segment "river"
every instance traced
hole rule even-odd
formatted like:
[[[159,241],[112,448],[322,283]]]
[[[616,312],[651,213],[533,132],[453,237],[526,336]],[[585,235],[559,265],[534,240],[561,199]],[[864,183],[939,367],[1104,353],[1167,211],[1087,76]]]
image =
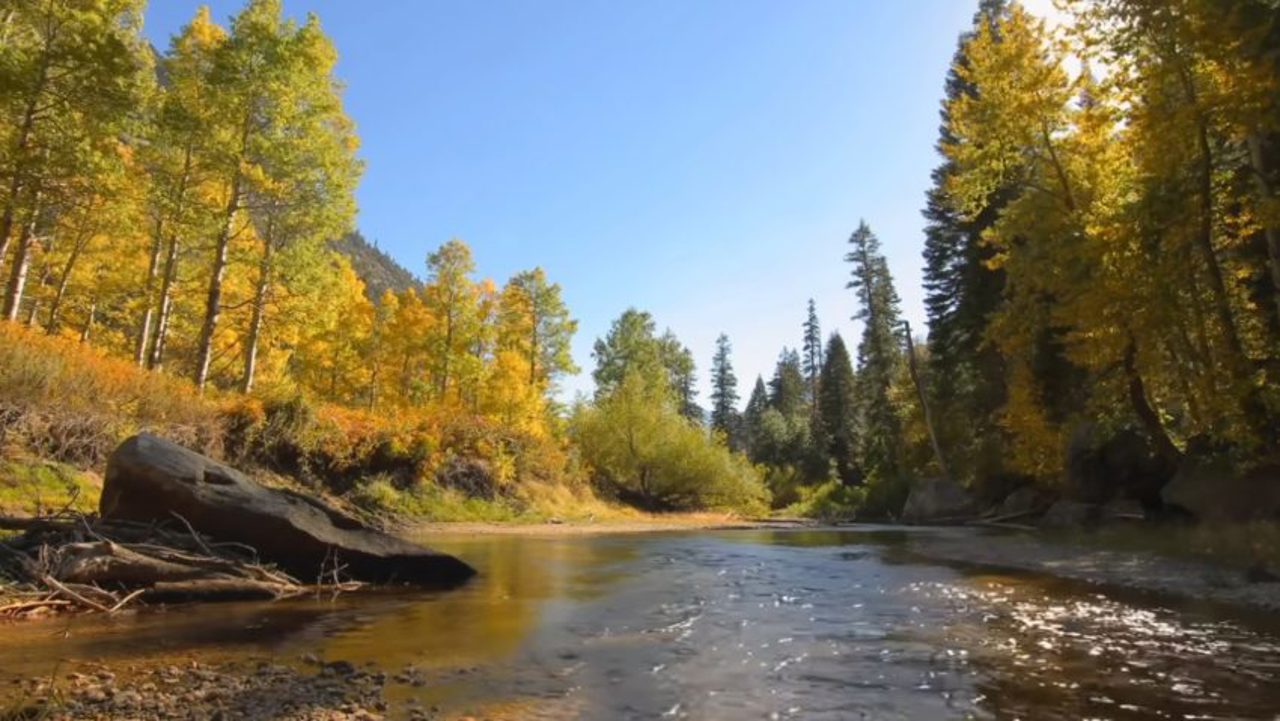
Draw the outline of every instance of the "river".
[[[443,718],[550,719],[862,719],[1019,718],[1023,719],[1280,719],[1280,623],[1209,608],[1113,594],[1050,579],[964,570],[915,557],[902,544],[912,530],[758,530],[610,535],[430,537],[430,543],[476,564],[483,575],[460,590],[436,593],[376,592],[274,603],[181,607],[108,619],[84,617],[17,624],[0,629],[0,682],[31,675],[55,675],[79,661],[98,660],[123,673],[148,665],[263,657],[292,664],[307,655],[374,665],[393,674],[412,666],[421,682],[392,685],[387,695],[395,704],[414,697]]]

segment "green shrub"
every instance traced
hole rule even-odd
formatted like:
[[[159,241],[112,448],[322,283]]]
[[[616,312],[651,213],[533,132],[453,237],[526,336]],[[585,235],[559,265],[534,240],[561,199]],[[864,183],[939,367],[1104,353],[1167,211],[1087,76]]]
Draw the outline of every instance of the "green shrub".
[[[719,509],[757,512],[767,507],[769,495],[753,465],[741,454],[734,454],[718,440],[680,414],[677,404],[662,379],[649,379],[639,373],[628,373],[615,390],[593,406],[578,408],[571,428],[584,462],[591,468],[597,483],[620,498],[652,510],[688,510]]]

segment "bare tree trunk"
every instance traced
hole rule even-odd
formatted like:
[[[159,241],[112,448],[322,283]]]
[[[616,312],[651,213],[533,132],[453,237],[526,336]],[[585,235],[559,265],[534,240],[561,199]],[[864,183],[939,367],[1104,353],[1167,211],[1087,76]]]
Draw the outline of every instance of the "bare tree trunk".
[[[1266,165],[1262,138],[1256,132],[1248,137],[1248,144],[1260,202],[1267,204],[1277,202],[1274,191],[1271,187]],[[1264,228],[1275,307],[1277,327],[1280,327],[1280,230],[1274,222],[1267,222]]]
[[[158,218],[156,222],[143,296],[144,307],[139,324],[135,348],[135,363],[140,367],[145,366],[148,347],[150,343],[155,307],[153,301],[154,286],[160,270],[160,259],[163,248],[163,219]]]
[[[915,354],[914,342],[912,338],[910,324],[904,320],[909,371],[920,401],[926,426],[937,462],[944,477],[950,480],[956,480],[952,476],[936,432],[927,395],[919,376]]]
[[[242,180],[238,169],[233,179],[221,231],[217,239],[214,259],[206,301],[204,319],[199,339],[194,380],[199,390],[203,391],[208,382],[210,366],[212,359],[214,337],[221,312],[223,282],[228,262],[228,253],[236,214],[239,210]]]
[[[157,275],[164,234],[164,215],[157,218],[150,265],[148,271],[146,290],[147,297],[143,316],[140,322],[138,341],[134,356],[139,366],[145,365],[150,368],[159,367],[160,357],[154,349],[163,347],[163,340],[153,336],[152,318],[157,308],[162,317],[155,332],[158,336],[162,328],[167,330],[167,310],[170,303],[170,295],[176,261],[177,245],[176,235],[171,236],[162,285],[162,293],[154,306],[151,296]],[[174,213],[180,213],[185,203],[185,197],[192,170],[194,151],[192,138],[188,138],[185,148],[183,168],[176,193]]]
[[[245,363],[241,389],[245,393],[251,392],[255,378],[256,365],[267,296],[271,281],[274,245],[272,224],[269,220],[265,239],[263,253],[259,266],[259,276],[256,286],[245,350]]]
[[[3,212],[0,215],[0,262],[2,262],[8,250],[16,217],[19,195],[22,190],[22,159],[29,145],[34,129],[38,99],[43,92],[48,79],[50,53],[46,46],[37,83],[26,105],[22,123],[19,130],[13,158],[14,165]],[[32,206],[39,206],[38,190]]]
[[[1213,245],[1213,223],[1215,211],[1213,193],[1213,170],[1214,156],[1209,136],[1208,122],[1199,106],[1199,98],[1194,79],[1180,59],[1176,59],[1180,78],[1189,103],[1193,109],[1196,140],[1199,156],[1197,171],[1197,193],[1199,197],[1199,226],[1194,238],[1194,244],[1207,268],[1211,294],[1213,298],[1213,311],[1222,329],[1223,336],[1232,355],[1231,361],[1234,378],[1238,378],[1246,358],[1230,305],[1223,272]]]
[[[26,324],[30,328],[36,328],[38,320],[39,303],[37,299],[33,299],[29,309]]]
[[[76,264],[88,244],[92,234],[86,231],[76,240],[61,272],[46,324],[46,333],[51,334],[56,333],[60,320],[62,307],[69,284],[70,278]]]
[[[38,191],[34,194],[32,206],[27,221],[24,225],[17,243],[16,251],[5,295],[4,318],[11,321],[17,320],[28,274],[35,237],[36,225],[40,209],[40,195]]]
[[[172,308],[173,289],[176,279],[179,242],[176,234],[169,237],[158,305],[158,316],[156,328],[147,359],[147,368],[159,371],[163,364]]]
[[[1132,407],[1143,427],[1156,445],[1156,449],[1161,459],[1171,466],[1175,465],[1181,457],[1181,453],[1172,441],[1158,414],[1150,402],[1144,383],[1136,363],[1136,344],[1131,335],[1124,354],[1123,364],[1128,383],[1128,390]]]
[[[97,302],[95,298],[91,303],[86,318],[80,337],[80,342],[86,343],[90,340],[91,332],[95,322],[96,316]]]

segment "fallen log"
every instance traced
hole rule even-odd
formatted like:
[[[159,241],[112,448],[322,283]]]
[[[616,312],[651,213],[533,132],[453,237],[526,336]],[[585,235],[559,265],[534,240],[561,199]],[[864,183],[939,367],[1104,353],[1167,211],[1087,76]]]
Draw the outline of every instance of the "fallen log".
[[[1019,511],[1014,514],[1007,514],[1000,516],[994,516],[987,519],[975,519],[964,524],[981,528],[999,528],[1013,530],[1036,530],[1036,526],[1010,523],[1019,519],[1026,519],[1031,516],[1038,516],[1043,514],[1045,508],[1033,508],[1029,511]]]
[[[142,590],[142,595],[149,601],[163,602],[184,601],[272,600],[302,594],[307,589],[297,586],[289,586],[247,579],[227,578],[208,578],[183,581],[173,581],[159,582],[148,588]]]

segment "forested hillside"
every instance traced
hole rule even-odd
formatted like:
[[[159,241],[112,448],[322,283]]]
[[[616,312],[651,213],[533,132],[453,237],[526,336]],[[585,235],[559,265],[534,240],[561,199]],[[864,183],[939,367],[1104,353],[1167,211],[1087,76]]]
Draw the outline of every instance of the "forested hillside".
[[[358,231],[353,231],[331,242],[333,250],[347,258],[356,274],[364,285],[367,297],[372,301],[376,302],[388,291],[399,293],[421,286],[421,281],[413,273],[369,241]]]
[[[738,392],[724,338],[713,363],[716,427],[766,469],[776,501],[826,513],[854,506],[880,515],[900,508],[909,480],[933,475],[958,478],[992,502],[1024,485],[1096,503],[1120,496],[1159,505],[1159,490],[1180,467],[1213,460],[1218,478],[1269,466],[1280,458],[1280,14],[1272,3],[1118,0],[1068,2],[1068,24],[1055,32],[1015,2],[983,0],[946,79],[938,150],[941,157],[925,207],[924,272],[929,322],[927,341],[914,345],[877,239],[864,223],[849,239],[851,301],[863,331],[853,359],[839,335],[822,342],[812,302],[796,350],[783,349],[772,379],[756,379],[743,414],[733,412]]]

